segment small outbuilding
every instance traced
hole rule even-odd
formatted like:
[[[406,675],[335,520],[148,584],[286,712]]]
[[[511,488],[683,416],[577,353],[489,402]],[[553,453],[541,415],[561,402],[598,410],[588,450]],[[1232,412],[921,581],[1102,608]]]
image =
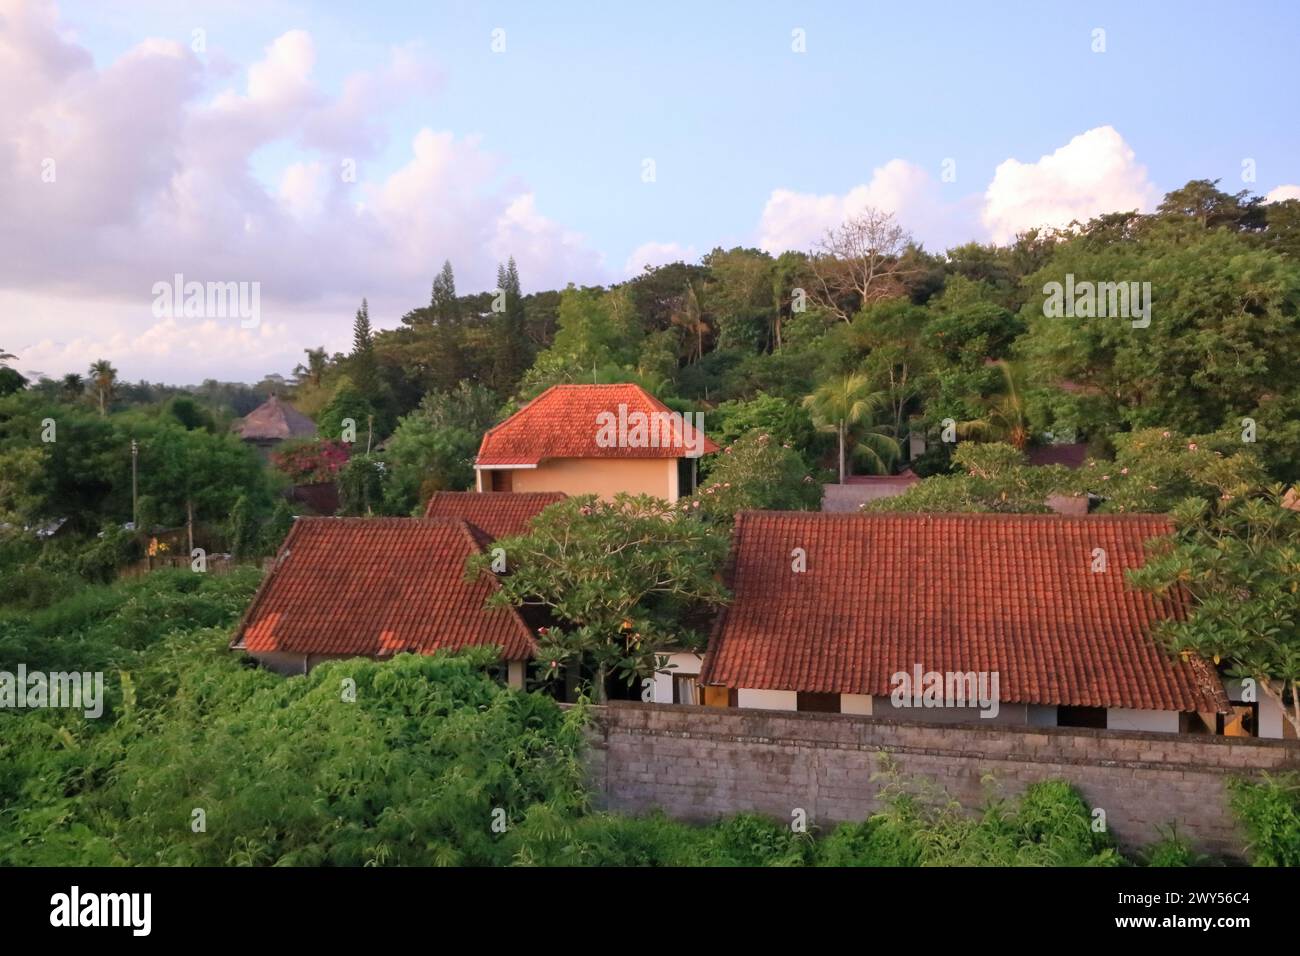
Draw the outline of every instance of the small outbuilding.
[[[233,425],[231,430],[244,441],[254,445],[265,454],[284,441],[292,439],[311,439],[316,437],[318,431],[313,421],[276,395],[272,395],[268,400]]]

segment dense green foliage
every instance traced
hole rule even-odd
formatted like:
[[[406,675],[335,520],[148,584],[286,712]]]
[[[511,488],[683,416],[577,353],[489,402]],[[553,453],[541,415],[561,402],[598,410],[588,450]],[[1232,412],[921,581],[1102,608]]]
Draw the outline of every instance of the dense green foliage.
[[[583,705],[564,712],[546,695],[509,690],[487,675],[487,655],[400,657],[383,663],[357,659],[321,665],[304,677],[286,678],[248,665],[226,647],[230,628],[257,583],[251,568],[221,578],[174,571],[83,590],[41,611],[0,613],[0,671],[17,666],[106,671],[107,706],[97,721],[71,710],[0,711],[0,864],[177,865],[490,865],[767,866],[1116,865],[1124,863],[1103,834],[1093,832],[1088,806],[1059,780],[1032,785],[1018,801],[991,796],[980,813],[961,812],[942,792],[916,785],[884,767],[878,779],[883,809],[864,822],[796,833],[789,823],[743,814],[705,826],[691,826],[654,815],[634,818],[590,810],[581,763]],[[1296,864],[1300,827],[1295,781],[1237,785],[1233,794],[1260,864]],[[1146,861],[1168,866],[1196,862],[1176,837],[1149,849]]]
[[[1231,802],[1248,835],[1248,849],[1254,864],[1264,866],[1300,866],[1300,774],[1293,774],[1267,778],[1261,781],[1233,781],[1231,788]]]
[[[804,460],[791,446],[779,444],[769,434],[754,431],[723,447],[710,463],[707,475],[694,495],[678,502],[679,508],[703,515],[707,518],[730,522],[740,510],[818,510],[822,495],[821,483],[814,479]]]
[[[110,711],[98,722],[64,711],[0,713],[0,858],[9,863],[177,864],[483,864],[509,859],[491,825],[497,807],[515,827],[539,801],[567,813],[576,812],[575,716],[566,718],[549,698],[507,692],[484,674],[485,654],[452,659],[408,656],[383,664],[360,659],[320,667],[305,678],[291,680],[241,663],[225,646],[229,626],[246,601],[256,577],[246,574],[211,579],[181,572],[152,575],[146,582],[87,592],[28,619],[6,618],[5,661],[19,649],[30,665],[110,668]],[[203,810],[203,828],[194,828],[195,810]]]

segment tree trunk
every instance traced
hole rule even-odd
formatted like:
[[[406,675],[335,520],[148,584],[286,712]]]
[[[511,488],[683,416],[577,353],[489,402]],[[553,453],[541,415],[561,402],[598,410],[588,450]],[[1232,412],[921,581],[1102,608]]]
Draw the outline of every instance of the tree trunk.
[[[604,663],[598,665],[593,695],[595,703],[602,704],[606,702],[606,671]]]
[[[1256,683],[1266,694],[1276,702],[1285,721],[1291,724],[1293,729],[1300,735],[1300,683],[1292,682],[1293,703],[1292,712],[1288,712],[1283,697],[1286,682],[1279,682],[1283,685],[1281,689],[1274,688],[1269,678],[1259,678]]]
[[[845,424],[841,422],[838,429],[839,451],[839,482],[841,485],[845,483]]]
[[[189,552],[192,557],[194,548],[193,527],[193,509],[191,500],[187,500],[187,532]]]

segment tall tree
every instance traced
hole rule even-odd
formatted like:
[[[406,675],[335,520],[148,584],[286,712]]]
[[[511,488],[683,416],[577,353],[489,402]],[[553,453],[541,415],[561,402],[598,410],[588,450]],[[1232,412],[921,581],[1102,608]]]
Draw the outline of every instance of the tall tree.
[[[803,253],[786,251],[776,260],[771,271],[773,307],[772,347],[778,351],[782,346],[783,323],[795,314],[795,309],[806,310],[806,302],[796,303],[797,288],[806,298],[809,283],[807,258]]]
[[[445,260],[437,277],[433,281],[430,306],[436,323],[441,325],[456,324],[460,320],[459,304],[457,298],[453,268],[449,260]]]
[[[304,350],[307,357],[307,363],[296,366],[294,372],[299,384],[308,383],[314,386],[320,385],[328,363],[327,353],[323,347],[309,348]]]
[[[829,230],[810,259],[810,266],[815,279],[811,293],[817,303],[846,322],[862,307],[878,300],[902,294],[906,290],[902,282],[913,269],[903,259],[912,241],[909,233],[896,222],[892,213],[868,207],[839,226]]]
[[[68,373],[60,380],[60,385],[64,398],[69,401],[76,401],[84,396],[86,386],[84,378],[79,373]]]
[[[504,297],[504,309],[494,316],[493,327],[493,360],[492,383],[497,390],[504,394],[511,392],[530,363],[530,351],[527,338],[525,309],[517,267],[514,258],[510,256],[508,263],[498,267],[497,285]]]
[[[266,480],[265,469],[252,449],[227,433],[215,434],[201,429],[191,430],[169,423],[141,431],[139,469],[142,520],[146,525],[155,522],[171,525],[182,521],[189,529],[189,549],[193,548],[193,526],[196,521],[226,519],[240,496],[245,494],[262,495]]]
[[[353,383],[361,393],[373,399],[378,383],[377,363],[374,352],[374,339],[368,314],[368,303],[364,297],[361,306],[357,312],[354,322],[353,350],[349,358],[350,373]]]
[[[1166,220],[1189,220],[1204,228],[1210,229],[1225,226],[1233,229],[1252,231],[1265,227],[1265,214],[1262,197],[1252,197],[1248,191],[1229,194],[1217,189],[1219,180],[1192,180],[1182,187],[1167,194],[1157,208],[1156,218]]]
[[[710,270],[710,279],[697,285],[706,310],[713,318],[717,328],[717,349],[737,349],[750,352],[767,350],[773,336],[774,312],[779,306],[773,295],[773,280],[774,262],[767,253],[755,249],[735,248],[728,251],[717,247],[701,260]]]
[[[802,402],[819,428],[836,433],[838,441],[839,482],[845,482],[847,453],[851,451],[864,457],[875,471],[883,472],[899,453],[898,442],[873,426],[873,418],[885,405],[885,396],[881,393],[871,393],[868,376],[855,372],[833,378],[820,386]]]
[[[112,399],[117,376],[117,371],[107,359],[100,359],[90,365],[89,372],[94,388],[97,394],[100,413],[101,417],[106,416],[107,404]]]
[[[673,324],[683,329],[687,337],[688,357],[693,362],[703,359],[705,335],[711,330],[705,316],[693,283],[688,283],[679,306],[672,315]]]

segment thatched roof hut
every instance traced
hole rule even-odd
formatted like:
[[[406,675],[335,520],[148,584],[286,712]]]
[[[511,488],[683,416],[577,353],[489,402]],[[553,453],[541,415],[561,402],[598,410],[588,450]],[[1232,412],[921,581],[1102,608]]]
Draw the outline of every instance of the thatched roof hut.
[[[314,438],[317,433],[315,423],[290,405],[274,395],[234,425],[232,429],[242,440],[265,446],[289,439]]]

